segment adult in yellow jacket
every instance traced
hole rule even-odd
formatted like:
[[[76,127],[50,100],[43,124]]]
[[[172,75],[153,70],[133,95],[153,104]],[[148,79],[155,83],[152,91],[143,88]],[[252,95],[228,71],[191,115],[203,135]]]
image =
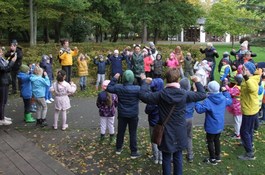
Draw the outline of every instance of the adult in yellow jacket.
[[[87,90],[86,87],[86,83],[88,72],[88,68],[87,64],[88,64],[90,60],[89,56],[87,56],[87,54],[84,55],[81,53],[78,58],[77,60],[78,68],[78,74],[80,78],[79,81],[80,86],[81,90],[82,91]],[[87,58],[87,60],[84,59]]]
[[[72,58],[73,56],[77,56],[78,52],[78,51],[77,47],[74,47],[74,51],[72,51],[69,47],[69,41],[65,40],[61,40],[62,48],[60,48],[59,55],[60,61],[61,59],[62,71],[63,69],[66,73],[66,77],[65,81],[67,81],[69,83],[71,80],[72,68],[73,61]]]
[[[242,143],[246,151],[246,154],[237,157],[240,159],[245,160],[255,160],[254,154],[252,150],[253,134],[253,130],[255,119],[258,115],[259,109],[258,92],[259,88],[260,74],[255,74],[256,68],[254,64],[250,62],[248,62],[244,64],[242,69],[243,81],[241,85],[241,94],[240,98],[241,104],[242,118],[242,122],[240,130],[240,132]]]

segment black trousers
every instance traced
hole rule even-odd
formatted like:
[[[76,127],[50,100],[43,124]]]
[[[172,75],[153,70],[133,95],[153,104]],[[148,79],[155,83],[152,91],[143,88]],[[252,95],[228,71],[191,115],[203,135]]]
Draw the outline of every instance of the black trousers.
[[[66,73],[66,77],[65,81],[69,83],[71,80],[72,70],[72,66],[62,66],[62,71],[63,69]]]
[[[7,85],[3,86],[0,86],[0,120],[3,120],[4,118],[5,106],[7,102],[8,96],[9,86]]]
[[[210,155],[210,159],[215,159],[216,156],[220,156],[220,139],[219,141],[221,133],[217,134],[212,134],[206,133],[206,140],[208,148],[208,150]],[[214,147],[215,145],[215,149]]]
[[[31,99],[24,99],[23,97],[24,107],[24,112],[25,114],[29,114],[30,113],[31,103]]]
[[[147,77],[153,78],[152,77],[152,73],[150,72],[145,72],[146,76]]]
[[[11,74],[12,86],[12,92],[16,93],[17,91],[17,76],[19,72],[19,70],[11,70]]]
[[[141,86],[142,82],[141,78],[135,77],[134,80],[133,85],[137,85]]]

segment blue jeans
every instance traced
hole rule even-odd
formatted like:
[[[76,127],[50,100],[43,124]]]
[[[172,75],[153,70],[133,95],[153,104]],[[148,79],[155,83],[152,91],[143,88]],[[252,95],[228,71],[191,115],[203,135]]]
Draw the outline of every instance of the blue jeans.
[[[80,86],[82,86],[86,85],[87,76],[80,76],[79,82]]]
[[[214,73],[216,65],[215,62],[212,67],[212,70],[210,74],[210,81],[213,81],[214,79]]]
[[[46,86],[45,96],[45,100],[49,100],[48,99],[52,98],[51,91],[50,93],[49,89],[51,86],[52,85],[52,81],[50,81],[50,86]]]
[[[174,170],[173,174],[176,175],[181,175],[183,174],[182,165],[182,151],[178,151],[173,153],[173,160]],[[162,152],[163,159],[162,162],[163,175],[171,175],[171,153]]]
[[[265,122],[265,103],[262,103],[262,112],[263,114],[261,119],[259,120],[264,120]]]
[[[247,152],[252,152],[253,133],[254,124],[255,120],[258,115],[258,113],[254,115],[242,115],[242,122],[240,130],[240,134],[242,143],[243,144],[246,151]]]
[[[131,152],[134,152],[138,150],[137,145],[137,128],[139,119],[138,116],[131,118],[123,117],[119,117],[118,115],[118,130],[117,137],[116,148],[118,149],[123,147],[124,137],[126,130],[127,124],[129,128],[130,142],[130,148]]]

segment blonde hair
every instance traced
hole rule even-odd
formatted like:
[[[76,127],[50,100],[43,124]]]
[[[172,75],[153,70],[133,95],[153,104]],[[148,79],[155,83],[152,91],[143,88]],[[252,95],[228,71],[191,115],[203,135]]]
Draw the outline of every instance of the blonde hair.
[[[37,66],[34,68],[33,74],[38,75],[42,75],[43,73],[43,69],[41,67]]]
[[[187,55],[188,57],[188,55],[191,56],[191,53],[188,52]]]
[[[106,91],[106,103],[108,107],[111,107],[113,103],[112,102],[112,97],[111,93],[110,93]]]
[[[208,44],[207,42],[207,46],[212,47],[213,45],[213,44],[209,42]]]

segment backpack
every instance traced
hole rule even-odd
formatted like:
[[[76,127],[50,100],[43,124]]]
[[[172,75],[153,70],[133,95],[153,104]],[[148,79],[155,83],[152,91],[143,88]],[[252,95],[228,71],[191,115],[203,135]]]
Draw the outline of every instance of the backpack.
[[[59,56],[60,55],[57,55],[57,59],[61,65],[61,61],[62,61]]]

